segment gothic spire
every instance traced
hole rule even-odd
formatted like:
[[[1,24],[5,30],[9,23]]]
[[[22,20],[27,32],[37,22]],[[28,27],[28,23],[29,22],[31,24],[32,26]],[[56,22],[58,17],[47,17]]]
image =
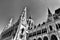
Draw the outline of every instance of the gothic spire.
[[[49,22],[53,21],[53,14],[51,13],[49,7],[48,9],[48,13],[47,22]]]
[[[51,14],[49,7],[48,9],[48,17],[52,16],[52,12]]]
[[[12,24],[13,18],[11,18],[8,25],[9,26],[13,25]]]

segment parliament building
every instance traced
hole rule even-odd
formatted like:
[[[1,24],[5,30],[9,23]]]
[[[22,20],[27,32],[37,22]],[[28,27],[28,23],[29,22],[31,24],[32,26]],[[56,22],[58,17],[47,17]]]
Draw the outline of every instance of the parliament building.
[[[48,10],[48,15],[47,15],[47,19],[46,22],[43,22],[42,24],[35,25],[33,19],[30,17],[28,19],[26,19],[27,20],[26,22],[27,22],[27,24],[29,26],[27,31],[29,31],[26,33],[26,40],[60,40],[60,8],[59,8],[55,10],[55,13],[53,14],[50,11],[49,7],[47,10]],[[13,24],[14,25],[7,29],[8,29],[2,32],[1,34],[0,40],[14,40],[15,37],[17,32],[19,24],[23,24],[24,25],[24,21],[22,21],[22,23],[21,23],[21,14],[19,18],[15,24]],[[26,16],[25,14],[24,16]],[[21,40],[23,40],[23,39],[21,39]],[[22,38],[22,37],[21,37]],[[12,38],[13,38],[13,39]],[[15,39],[16,40],[16,39]],[[20,39],[19,39],[20,40]]]

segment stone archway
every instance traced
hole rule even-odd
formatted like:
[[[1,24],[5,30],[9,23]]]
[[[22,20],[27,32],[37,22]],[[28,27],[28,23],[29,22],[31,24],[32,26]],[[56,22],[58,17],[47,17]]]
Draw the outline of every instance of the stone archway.
[[[50,40],[58,40],[58,37],[55,35],[53,33],[50,37]]]
[[[45,36],[44,35],[43,40],[49,40],[48,37],[49,36]]]
[[[42,38],[40,37],[36,40],[42,40]]]
[[[37,39],[32,39],[35,40]]]

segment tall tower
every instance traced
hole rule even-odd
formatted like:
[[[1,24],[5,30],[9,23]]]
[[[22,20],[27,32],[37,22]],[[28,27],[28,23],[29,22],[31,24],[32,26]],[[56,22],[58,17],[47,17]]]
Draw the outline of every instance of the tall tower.
[[[25,7],[21,14],[21,24],[25,24],[24,25],[26,24],[27,14],[26,15],[27,11],[27,7]]]
[[[15,37],[14,40],[26,40],[26,32],[28,27],[27,22],[26,18],[27,19],[26,15],[27,11],[27,7],[25,7],[22,12],[21,14],[21,18],[20,23],[18,27],[18,29]]]

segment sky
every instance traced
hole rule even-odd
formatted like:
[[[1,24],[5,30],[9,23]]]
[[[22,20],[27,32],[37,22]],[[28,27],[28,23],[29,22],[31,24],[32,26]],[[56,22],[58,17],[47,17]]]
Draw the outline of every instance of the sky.
[[[9,20],[11,17],[14,18],[13,21],[13,23],[16,22],[19,16],[25,5],[27,5],[29,9],[28,10],[28,16],[30,16],[31,15],[33,19],[35,24],[38,24],[44,22],[42,21],[46,21],[48,13],[47,11],[49,7],[49,9],[50,9],[53,14],[55,12],[53,11],[60,7],[60,0],[0,0],[0,33],[1,33],[4,27],[8,24]]]

